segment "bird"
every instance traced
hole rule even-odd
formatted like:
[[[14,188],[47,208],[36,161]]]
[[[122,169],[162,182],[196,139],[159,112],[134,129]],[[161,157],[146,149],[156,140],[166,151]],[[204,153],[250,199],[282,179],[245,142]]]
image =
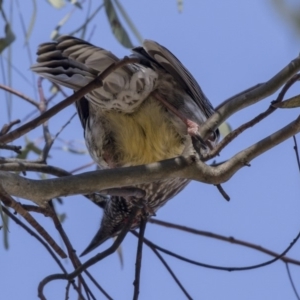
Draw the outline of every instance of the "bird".
[[[217,146],[219,135],[218,129],[214,130],[207,141],[202,140],[198,131],[201,126],[215,111],[212,105],[192,75],[175,56],[166,48],[153,40],[145,40],[142,45],[132,49],[132,54],[128,57],[137,58],[138,62],[125,65],[115,70],[103,80],[103,85],[89,92],[82,98],[76,102],[76,108],[83,128],[86,145],[91,156],[100,169],[108,169],[142,165],[176,157],[185,154],[195,153],[194,141],[198,139],[202,153]],[[71,36],[61,36],[55,41],[41,44],[38,48],[37,55],[37,63],[30,67],[34,72],[56,84],[69,88],[76,91],[88,84],[112,64],[118,62],[119,58],[110,52],[81,39]],[[128,194],[108,196],[106,203],[100,227],[88,247],[83,251],[82,255],[89,253],[108,239],[118,235],[128,220],[133,208],[137,202],[137,196]],[[148,183],[133,185],[132,188],[143,191],[141,199],[148,218],[155,215],[159,208],[185,188],[190,180],[183,178],[167,178]],[[137,214],[131,226],[131,230],[138,228],[143,214]]]

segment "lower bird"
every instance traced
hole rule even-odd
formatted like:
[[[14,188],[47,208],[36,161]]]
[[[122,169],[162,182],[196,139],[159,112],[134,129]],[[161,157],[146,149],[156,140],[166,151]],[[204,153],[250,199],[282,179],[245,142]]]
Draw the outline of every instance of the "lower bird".
[[[203,141],[199,135],[198,128],[215,112],[211,104],[192,75],[170,51],[156,42],[149,40],[145,40],[142,46],[132,49],[132,57],[137,58],[139,62],[126,65],[112,72],[104,81],[102,87],[96,88],[75,104],[84,130],[84,135],[87,147],[91,156],[101,169],[116,168],[146,164],[163,160],[194,152],[194,139],[198,140],[202,146],[212,148],[216,145],[218,138],[218,130],[212,133],[208,141]],[[57,41],[41,44],[38,49],[37,63],[31,67],[33,71],[55,83],[77,91],[95,78],[109,66],[120,60],[107,50],[95,46],[83,40],[70,36],[60,36]],[[118,235],[126,223],[137,200],[134,195],[113,195],[109,197],[106,203],[100,227],[92,241],[82,254],[82,256],[93,250],[109,238]],[[132,187],[143,191],[143,205],[149,217],[168,201],[176,195],[188,184],[189,180],[182,178],[160,180],[149,183],[136,185]],[[131,229],[139,227],[142,215],[138,214],[132,224]]]

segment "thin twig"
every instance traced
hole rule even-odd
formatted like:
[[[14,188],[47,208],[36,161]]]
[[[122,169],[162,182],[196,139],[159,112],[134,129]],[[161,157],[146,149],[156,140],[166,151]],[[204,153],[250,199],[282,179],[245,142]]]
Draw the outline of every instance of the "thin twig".
[[[69,294],[71,282],[69,282],[71,281],[67,282],[66,288],[65,299],[66,300],[70,299],[69,298]]]
[[[20,123],[21,122],[18,118],[17,120],[12,121],[8,124],[4,124],[0,132],[0,137],[1,137],[8,133],[13,126]]]
[[[228,237],[210,232],[206,231],[199,230],[189,227],[160,220],[159,220],[155,218],[152,218],[147,221],[150,223],[166,227],[175,229],[194,234],[211,238],[238,245],[253,249],[264,253],[274,257],[278,257],[280,254],[256,244],[251,243],[237,239],[232,237]],[[294,264],[300,266],[300,261],[287,257],[282,257],[281,260],[286,263],[289,263]]]
[[[300,236],[300,232],[299,232],[296,237],[284,251],[279,255],[273,259],[270,260],[263,263],[258,264],[244,267],[222,267],[203,263],[192,260],[185,257],[177,254],[171,251],[159,246],[148,240],[144,238],[144,242],[149,245],[154,247],[158,250],[169,255],[174,257],[178,259],[189,263],[195,265],[211,269],[226,271],[241,271],[250,270],[263,267],[271,264],[277,261],[278,260],[282,260],[282,259],[294,245],[298,240]]]
[[[89,271],[86,270],[84,271],[85,273],[94,284],[103,294],[107,299],[112,300],[114,299],[99,285],[99,284],[89,272]]]
[[[1,208],[5,214],[7,214],[15,223],[19,225],[32,236],[38,240],[47,250],[54,260],[58,265],[62,271],[66,274],[67,274],[67,271],[59,260],[54,253],[48,244],[32,230],[22,222],[4,206],[1,206]],[[82,297],[81,299],[84,299],[74,281],[70,281],[73,287],[78,293],[78,295]]]
[[[45,139],[45,144],[42,151],[40,160],[46,163],[52,144],[53,145],[52,141],[52,137],[49,129],[48,122],[49,121],[45,121],[42,125],[43,131],[44,141]],[[47,103],[44,94],[43,90],[42,85],[43,78],[39,77],[38,80],[38,93],[40,98],[39,109],[41,114],[45,113],[47,109]]]
[[[52,214],[52,213],[49,208],[50,207],[44,208],[38,206],[32,205],[21,204],[23,208],[27,211],[29,211],[42,214],[47,217],[51,216]]]
[[[221,185],[222,184],[218,184],[214,185],[216,186],[218,190],[226,201],[230,201],[230,197],[229,196],[225,191]]]
[[[104,6],[103,2],[102,4],[98,6],[95,10],[85,21],[82,25],[75,30],[69,33],[69,35],[73,35],[72,36],[81,30],[85,28],[90,21],[92,21],[92,20],[97,14]]]
[[[27,232],[41,243],[47,250],[57,264],[64,273],[67,273],[66,269],[64,267],[60,261],[56,256],[49,245],[39,236],[31,229],[20,220],[4,206],[1,206],[1,208],[5,214],[9,216],[14,222],[20,226]]]
[[[66,280],[72,280],[80,274],[89,267],[94,264],[115,252],[118,248],[130,229],[133,222],[140,210],[139,206],[134,206],[130,215],[127,222],[118,236],[114,242],[109,248],[93,257],[87,261],[74,271],[68,275],[62,274],[55,274],[48,276],[42,280],[39,284],[38,289],[38,295],[41,299],[45,299],[43,292],[45,286],[52,281],[61,279]]]
[[[68,253],[68,255],[75,269],[77,269],[81,264],[81,263],[76,254],[72,245],[59,220],[53,206],[52,202],[49,202],[51,211],[52,211],[51,218],[64,243],[67,249]],[[95,297],[86,283],[84,279],[81,274],[80,275],[79,273],[78,278],[80,282],[83,286],[88,296],[90,294],[93,299],[97,299]]]
[[[13,94],[19,97],[27,102],[31,104],[37,108],[39,107],[39,105],[36,101],[25,95],[19,92],[8,86],[1,84],[0,85],[0,89],[2,89],[11,93],[12,94]]]
[[[39,172],[41,173],[53,175],[58,177],[67,176],[71,176],[72,174],[60,168],[54,166],[38,163],[30,162],[26,162],[26,160],[22,161],[10,162],[5,163],[5,162],[0,160],[0,170],[4,171],[8,171],[21,172],[26,171]]]
[[[293,280],[291,275],[288,263],[284,264],[286,265],[286,269],[288,274],[289,280],[291,284],[292,288],[297,299],[300,300],[300,297],[298,293]]]
[[[147,221],[147,220],[146,216],[142,216],[141,219],[139,231],[138,242],[137,252],[136,256],[135,271],[135,279],[133,283],[134,287],[134,289],[133,300],[137,300],[139,296],[140,278],[141,268],[142,260],[142,256],[143,240],[145,232]]]
[[[294,148],[296,156],[297,163],[299,171],[300,171],[300,162],[299,153],[298,149],[297,140],[294,134],[293,138],[294,142]]]
[[[5,190],[2,185],[1,183],[0,186],[0,198],[5,205],[10,207],[12,208],[24,218],[32,227],[36,229],[39,233],[48,243],[62,259],[67,257],[63,250],[58,245],[52,238],[48,233],[31,215],[23,208],[21,204],[15,201]]]
[[[160,260],[163,264],[172,277],[179,287],[181,289],[188,299],[193,299],[186,290],[175,274],[167,263],[157,250],[154,248],[156,247],[152,247],[148,244],[146,244],[155,254]],[[138,237],[138,235],[135,231],[131,231],[131,233]]]
[[[78,113],[74,113],[60,129],[55,135],[53,138],[49,139],[48,138],[48,142],[46,142],[45,146],[43,150],[43,155],[41,156],[45,159],[42,161],[46,161],[46,159],[48,156],[48,154],[55,141],[62,131],[70,124],[73,119],[77,114]],[[46,138],[44,139],[47,141]]]
[[[181,283],[175,274],[163,258],[158,251],[154,248],[152,248],[150,247],[160,260],[166,268],[170,274],[173,278],[174,280],[183,292],[188,299],[191,300],[193,299],[189,294],[182,284]]]
[[[91,162],[86,164],[82,166],[76,168],[70,171],[68,171],[72,174],[76,173],[92,166],[93,165],[95,165],[95,162],[93,161]]]
[[[22,153],[21,148],[22,150],[22,146],[9,145],[5,144],[0,144],[0,149],[10,150],[16,152],[17,154],[21,154]]]
[[[43,128],[44,137],[45,143],[45,145],[42,151],[41,160],[42,162],[46,162],[47,159],[52,146],[54,142],[59,135],[66,127],[76,115],[78,113],[74,113],[71,117],[62,127],[56,134],[52,139],[52,137],[49,130],[48,123],[47,121],[42,124]],[[45,99],[44,93],[43,91],[42,84],[43,78],[39,76],[38,83],[38,91],[40,96],[40,100],[39,109],[41,113],[41,114],[46,112],[47,107],[49,103],[49,101]]]

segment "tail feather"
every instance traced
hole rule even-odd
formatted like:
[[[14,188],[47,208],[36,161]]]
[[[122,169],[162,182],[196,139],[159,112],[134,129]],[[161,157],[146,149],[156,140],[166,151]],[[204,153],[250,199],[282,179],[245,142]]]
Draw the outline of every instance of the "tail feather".
[[[103,243],[109,238],[111,237],[109,234],[104,232],[101,227],[85,250],[81,253],[80,257],[81,257],[87,254],[99,246]]]

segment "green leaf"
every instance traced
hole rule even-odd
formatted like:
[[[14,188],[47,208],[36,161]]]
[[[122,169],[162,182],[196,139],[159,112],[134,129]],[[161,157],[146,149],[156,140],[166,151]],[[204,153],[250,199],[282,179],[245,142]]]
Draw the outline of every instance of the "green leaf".
[[[73,154],[77,154],[81,155],[85,154],[83,155],[87,154],[87,151],[85,150],[77,149],[70,147],[66,145],[64,145],[63,147],[62,145],[62,150],[68,152],[69,152]]]
[[[4,248],[7,249],[9,248],[8,233],[8,227],[9,219],[7,215],[3,213],[1,205],[0,206],[0,214],[3,226],[2,224],[1,229],[3,233],[3,240]]]
[[[59,88],[58,90],[57,86],[53,85],[50,87],[50,92],[51,94],[55,94],[59,92]]]
[[[221,135],[223,138],[227,135],[232,131],[232,129],[229,123],[225,122],[223,123],[219,126],[219,130]]]
[[[44,173],[37,173],[37,175],[38,175],[40,179],[44,180],[49,178],[49,175]]]
[[[66,220],[67,216],[66,213],[60,213],[62,214],[57,214],[58,220],[59,218],[60,223],[62,223]]]
[[[183,0],[177,0],[177,8],[179,13],[181,13],[183,10]]]
[[[65,1],[63,0],[47,0],[47,2],[49,2],[54,8],[59,9],[60,9],[65,6]]]
[[[112,31],[116,38],[124,47],[129,48],[133,48],[133,45],[127,33],[123,27],[118,17],[114,7],[111,1],[112,0],[104,0],[105,8],[106,12]]]
[[[280,108],[293,108],[300,107],[300,95],[298,95],[284,101],[272,104],[273,107]]]
[[[114,0],[115,3],[122,16],[132,32],[135,36],[139,42],[141,44],[142,44],[144,39],[143,38],[136,27],[131,20],[131,19],[128,15],[124,8],[119,1],[120,0]]]
[[[27,139],[29,138],[25,137],[25,141],[26,145],[25,146],[22,150],[22,153],[17,156],[18,159],[26,159],[29,153],[32,152],[33,152],[38,155],[41,155],[42,151],[42,150],[37,147],[34,143]]]
[[[2,53],[2,51],[13,43],[16,37],[11,29],[10,24],[8,23],[6,23],[5,28],[5,36],[4,38],[0,38],[0,53]]]

